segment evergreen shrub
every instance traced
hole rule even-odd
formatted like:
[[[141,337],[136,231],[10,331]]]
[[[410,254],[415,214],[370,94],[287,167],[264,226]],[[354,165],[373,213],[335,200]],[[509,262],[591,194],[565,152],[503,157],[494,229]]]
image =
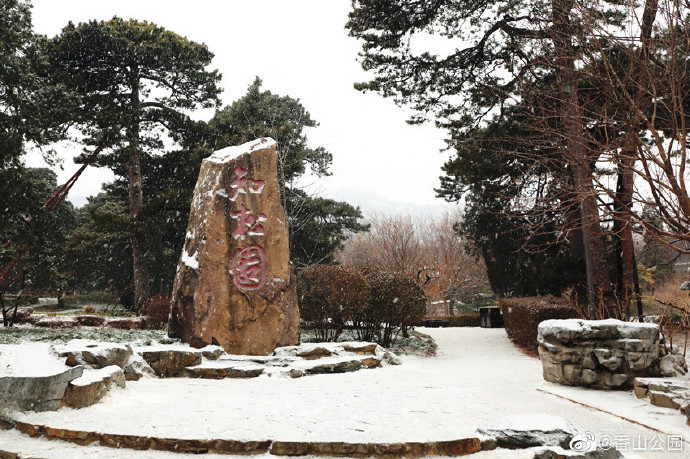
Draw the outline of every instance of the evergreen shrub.
[[[531,297],[500,298],[499,303],[505,322],[505,328],[508,336],[514,344],[530,355],[536,355],[538,351],[537,335],[539,322],[550,319],[563,319],[578,318],[579,314],[572,306],[571,302],[566,298],[549,296]]]

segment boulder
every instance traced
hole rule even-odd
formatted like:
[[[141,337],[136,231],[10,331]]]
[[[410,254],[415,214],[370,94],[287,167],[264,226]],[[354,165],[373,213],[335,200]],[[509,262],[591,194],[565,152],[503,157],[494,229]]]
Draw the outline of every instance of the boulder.
[[[64,328],[72,328],[78,324],[75,319],[63,317],[41,316],[34,324],[35,326],[43,328],[51,328],[55,329]]]
[[[112,328],[130,330],[139,330],[146,329],[146,317],[127,317],[125,318],[118,318],[108,319],[105,325]]]
[[[215,345],[209,345],[200,349],[200,351],[203,357],[209,360],[216,360],[226,354],[223,348],[219,346]]]
[[[299,357],[309,360],[318,359],[324,357],[328,357],[332,355],[332,352],[327,349],[323,347],[313,347],[315,348],[308,349],[295,354]]]
[[[127,381],[135,381],[140,379],[145,376],[155,377],[156,373],[140,354],[132,354],[123,367],[124,374]]]
[[[86,340],[73,340],[62,346],[54,346],[54,352],[61,357],[66,357],[66,363],[68,366],[87,365],[93,368],[98,369],[114,365],[123,368],[132,354],[131,346],[124,344],[94,342]]]
[[[387,350],[380,346],[376,345],[374,354],[384,363],[390,365],[400,365],[402,362],[400,358],[392,352]]]
[[[173,349],[168,349],[164,350],[153,350],[141,352],[141,355],[148,365],[153,369],[157,376],[164,377],[173,377],[182,375],[187,367],[198,365],[201,361],[201,357],[198,352]]]
[[[111,365],[97,370],[89,370],[84,372],[82,376],[71,381],[68,385],[65,392],[65,404],[75,408],[81,408],[95,404],[97,402],[105,396],[113,385],[123,388],[126,386],[124,373],[121,368],[115,365]]]
[[[103,326],[106,322],[106,318],[102,316],[92,315],[80,315],[75,317],[75,319],[80,326],[85,326],[98,327]]]
[[[511,448],[526,448],[536,446],[556,446],[564,448],[568,448],[571,441],[577,432],[573,425],[564,418],[545,414],[520,414],[498,419],[477,428],[477,432],[481,435],[495,439],[498,447]]]
[[[662,392],[651,390],[648,393],[648,397],[651,404],[660,407],[670,408],[675,409],[679,409],[681,400],[680,397],[674,397],[674,394],[670,392]]]
[[[257,377],[263,373],[265,367],[256,363],[237,361],[214,361],[210,362],[205,362],[200,365],[186,368],[186,375],[193,378],[217,379],[230,378],[252,378]]]
[[[304,369],[306,374],[317,374],[338,373],[355,372],[363,367],[363,360],[339,359],[335,359],[331,361],[318,364]]]
[[[24,411],[32,410],[37,412],[44,411],[53,411],[58,409],[62,403],[67,386],[73,380],[82,376],[85,367],[80,366],[50,375],[42,376],[12,376],[0,377],[0,410],[7,409],[18,409]]]
[[[362,355],[366,354],[375,355],[377,350],[380,346],[374,343],[367,343],[354,342],[350,343],[342,343],[342,346],[345,352],[350,352]]]
[[[549,447],[535,448],[533,458],[536,459],[616,459],[624,457],[616,448],[604,448],[597,446],[588,451],[575,451],[558,447]]]
[[[538,331],[539,353],[542,363],[544,380],[566,385],[583,386],[604,389],[630,388],[636,377],[656,376],[658,372],[660,354],[658,325],[646,323],[630,323],[613,319],[601,320],[592,320],[569,319],[565,320],[547,320],[539,324]]]
[[[688,370],[687,365],[685,358],[681,355],[670,354],[668,355],[662,356],[659,363],[661,376],[665,377],[669,377],[682,376],[686,374]]]
[[[299,344],[299,315],[296,298],[295,279],[289,260],[288,233],[285,214],[281,204],[277,174],[276,141],[263,138],[242,145],[219,150],[203,161],[193,197],[185,242],[173,288],[172,308],[168,328],[169,336],[179,338],[197,348],[212,344],[220,345],[230,354],[268,355],[278,346]]]

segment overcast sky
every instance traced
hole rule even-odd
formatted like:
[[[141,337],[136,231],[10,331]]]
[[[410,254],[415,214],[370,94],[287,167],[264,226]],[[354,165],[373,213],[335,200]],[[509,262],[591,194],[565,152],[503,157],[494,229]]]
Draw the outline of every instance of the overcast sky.
[[[33,20],[36,33],[54,36],[71,20],[76,23],[93,19],[106,20],[115,16],[150,21],[195,41],[205,43],[215,55],[212,66],[222,72],[223,104],[229,104],[243,95],[256,75],[264,79],[264,88],[278,94],[299,98],[320,126],[308,132],[311,146],[323,146],[333,154],[332,177],[321,179],[310,188],[311,192],[351,202],[368,210],[385,208],[411,212],[422,207],[442,205],[442,200],[435,198],[433,189],[438,186],[440,167],[448,156],[439,152],[443,145],[443,133],[432,126],[408,126],[405,121],[408,115],[391,101],[372,93],[363,94],[353,89],[353,83],[367,78],[356,59],[361,45],[344,30],[351,0],[183,0],[59,0],[33,0]],[[77,197],[98,194],[101,180],[113,177],[103,170],[89,172],[71,192]],[[66,160],[59,178],[61,182],[70,177],[76,167]],[[62,156],[71,157],[76,152],[66,150]],[[201,116],[208,119],[213,112]],[[35,157],[29,164],[37,165]]]

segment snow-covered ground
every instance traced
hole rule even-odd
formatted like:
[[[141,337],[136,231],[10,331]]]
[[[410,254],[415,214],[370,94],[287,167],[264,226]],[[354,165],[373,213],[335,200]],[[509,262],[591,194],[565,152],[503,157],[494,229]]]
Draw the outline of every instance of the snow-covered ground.
[[[435,358],[403,357],[403,364],[345,374],[314,375],[297,379],[264,376],[246,380],[148,379],[127,383],[127,389],[115,389],[99,403],[90,407],[21,415],[20,420],[69,429],[181,438],[218,438],[243,440],[384,442],[446,440],[475,436],[477,426],[507,415],[541,413],[566,417],[581,433],[592,432],[597,439],[610,438],[620,446],[626,446],[625,457],[690,458],[690,434],[684,417],[674,410],[655,407],[635,398],[632,392],[605,392],[559,386],[542,380],[540,360],[523,355],[508,341],[504,329],[448,328],[421,330],[435,338],[440,354]],[[0,432],[0,449],[9,444],[40,457],[75,457],[77,451],[91,451],[90,457],[98,457],[101,447],[83,448],[45,440],[29,440],[12,432]],[[531,457],[521,452],[484,452],[474,457]],[[138,455],[135,451],[105,450],[105,457],[159,457]],[[682,437],[682,452],[668,451],[668,435]],[[641,442],[647,442],[647,451],[640,450]],[[52,451],[30,450],[50,446]],[[664,450],[655,452],[651,449],[660,445]]]

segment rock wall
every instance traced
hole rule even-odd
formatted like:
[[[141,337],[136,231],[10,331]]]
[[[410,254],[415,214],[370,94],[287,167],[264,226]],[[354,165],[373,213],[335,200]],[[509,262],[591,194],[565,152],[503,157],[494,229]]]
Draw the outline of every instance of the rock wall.
[[[243,145],[219,150],[203,161],[194,193],[185,243],[174,284],[171,314],[167,332],[198,348],[211,344],[221,345],[230,354],[267,355],[277,347],[299,344],[299,315],[296,297],[295,280],[289,261],[288,231],[285,214],[281,203],[277,173],[277,156],[275,140],[264,138]]]
[[[593,321],[587,320],[569,319],[567,320],[547,320],[539,324],[538,331],[539,353],[542,363],[544,380],[565,385],[590,387],[604,389],[631,388],[635,377],[657,375],[659,371],[659,330],[657,324],[637,323],[630,323],[612,319]]]

